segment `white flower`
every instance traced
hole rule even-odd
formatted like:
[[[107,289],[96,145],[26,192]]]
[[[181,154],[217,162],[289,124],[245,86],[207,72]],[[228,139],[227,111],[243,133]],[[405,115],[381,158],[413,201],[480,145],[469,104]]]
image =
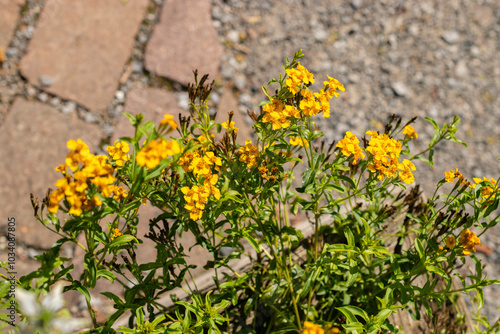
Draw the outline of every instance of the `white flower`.
[[[37,300],[36,294],[18,287],[17,293],[20,313],[27,318],[28,323],[22,325],[22,333],[31,333],[37,328],[42,333],[71,333],[89,325],[89,319],[75,319],[63,316],[63,313],[58,312],[64,307],[64,300],[62,296],[63,284],[57,284],[43,299],[41,303]]]

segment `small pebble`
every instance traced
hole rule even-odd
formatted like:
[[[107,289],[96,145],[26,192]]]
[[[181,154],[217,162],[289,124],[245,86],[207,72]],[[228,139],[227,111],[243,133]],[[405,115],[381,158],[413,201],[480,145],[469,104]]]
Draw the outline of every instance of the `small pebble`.
[[[352,0],[351,2],[351,6],[355,9],[359,9],[362,5],[363,7],[363,0]]]
[[[136,74],[141,73],[142,73],[143,69],[143,66],[141,62],[137,61],[133,61],[132,64],[132,73]]]
[[[458,32],[456,31],[445,31],[441,36],[441,37],[446,43],[450,44],[454,44],[459,42],[460,38],[460,36]]]
[[[58,107],[59,106],[61,101],[60,100],[59,98],[55,97],[53,97],[50,101],[49,103],[54,107]]]
[[[408,95],[409,93],[409,91],[406,85],[405,85],[401,82],[394,82],[391,87],[397,97],[398,96],[403,97]]]
[[[48,98],[48,95],[45,93],[43,92],[38,95],[38,99],[42,102],[47,102]]]
[[[44,75],[40,75],[42,76],[39,76],[38,80],[41,86],[42,85],[44,87],[50,87],[54,82],[54,78],[50,77],[52,76]]]
[[[65,114],[69,114],[76,110],[76,103],[71,101],[69,101],[63,106],[62,111]]]
[[[123,101],[125,97],[125,93],[123,91],[119,90],[115,93],[115,97],[119,102]]]

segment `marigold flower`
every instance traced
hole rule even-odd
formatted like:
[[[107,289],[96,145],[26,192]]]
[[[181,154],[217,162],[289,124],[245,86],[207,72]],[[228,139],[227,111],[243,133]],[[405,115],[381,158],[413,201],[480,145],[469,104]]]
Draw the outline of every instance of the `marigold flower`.
[[[62,164],[58,165],[55,169],[56,171],[60,171],[64,176],[66,174],[68,166],[65,164]]]
[[[108,146],[106,149],[109,154],[109,155],[115,162],[117,166],[123,166],[126,161],[129,161],[129,158],[127,154],[129,152],[130,148],[127,142],[119,141],[115,141],[114,146]]]
[[[490,179],[489,179],[485,177],[483,179],[477,178],[473,178],[473,180],[477,183],[471,187],[474,188],[479,184],[485,181],[486,181],[490,183],[495,186],[493,188],[490,186],[483,186],[481,189],[481,194],[483,198],[483,200],[489,199],[490,200],[494,200],[496,196],[495,192],[498,190],[498,186],[496,186],[496,180],[492,178]]]
[[[165,127],[170,126],[171,130],[173,130],[177,129],[178,125],[173,119],[174,117],[173,115],[165,114],[163,117],[165,118],[160,121],[160,126],[163,127]]]
[[[361,158],[361,159],[365,157],[365,155],[359,145],[359,141],[357,137],[349,131],[347,131],[345,136],[344,139],[340,140],[338,144],[336,146],[342,149],[342,153],[344,156],[348,156],[352,155],[354,156],[353,165],[357,164],[357,160]]]
[[[240,156],[238,160],[247,163],[247,168],[252,168],[257,162],[257,160],[259,156],[259,152],[257,147],[252,145],[252,142],[249,140],[245,140],[245,146],[241,146],[239,149]]]
[[[413,173],[412,175],[412,171],[416,170],[415,166],[410,160],[404,159],[403,162],[398,165],[399,172],[398,175],[399,179],[403,182],[407,184],[409,184],[413,183],[415,179]]]
[[[230,121],[226,121],[222,123],[222,127],[229,130],[229,132],[233,131],[236,132],[240,129],[235,126],[235,122],[233,120],[228,126],[228,122]]]
[[[403,129],[402,133],[403,135],[407,135],[412,139],[417,139],[418,137],[418,135],[414,128],[410,125],[408,125]]]
[[[113,240],[118,237],[122,235],[121,231],[117,228],[113,228],[112,230],[113,234],[111,237],[111,240]]]
[[[313,93],[305,89],[301,90],[302,99],[299,104],[299,106],[305,116],[313,116],[321,112],[322,111],[322,107],[320,103],[315,98]]]
[[[76,140],[78,141],[72,140],[67,141],[67,146],[71,151],[67,154],[65,162],[70,169],[74,171],[78,168],[79,163],[82,163],[89,157],[90,153],[89,147],[80,139]]]
[[[309,148],[309,142],[306,140],[302,138],[297,136],[290,139],[290,144],[293,145],[299,145],[307,148],[308,146]]]
[[[449,249],[453,249],[455,247],[456,241],[454,236],[450,235],[445,238],[445,243],[446,245]]]
[[[138,152],[136,156],[136,160],[139,165],[148,169],[151,169],[159,165],[160,161],[166,158],[175,154],[180,153],[181,149],[177,141],[173,140],[167,142],[160,138],[160,139],[151,141]]]
[[[323,328],[322,328],[318,325],[311,322],[305,321],[304,324],[304,328],[301,334],[324,334],[325,332]]]
[[[290,92],[294,94],[298,93],[300,89],[300,85],[303,83],[307,85],[314,83],[314,78],[313,74],[308,71],[305,67],[298,62],[296,70],[295,68],[286,69],[286,73],[290,77],[286,79],[285,84]]]
[[[399,156],[402,150],[402,144],[394,139],[389,137],[387,134],[381,135],[373,131],[368,131],[365,133],[371,137],[367,150],[373,157],[373,162],[367,166],[371,172],[379,172],[378,179],[382,181],[385,177],[392,178],[399,169]]]
[[[281,128],[288,128],[292,122],[288,119],[289,115],[287,110],[281,102],[277,100],[273,100],[271,104],[267,104],[262,108],[265,113],[262,119],[262,121],[266,123],[271,122],[273,130],[277,130]]]
[[[332,98],[333,96],[338,97],[339,95],[340,94],[336,91],[339,90],[343,92],[345,89],[344,85],[340,83],[337,79],[327,76],[329,80],[328,81],[324,81],[323,84],[328,87],[327,88],[326,93],[327,93],[329,98]]]
[[[471,252],[476,252],[475,246],[477,245],[480,246],[481,244],[480,240],[475,234],[472,230],[471,232],[468,228],[464,230],[461,233],[460,238],[459,236],[458,241],[463,247],[463,253],[465,256],[469,256]]]

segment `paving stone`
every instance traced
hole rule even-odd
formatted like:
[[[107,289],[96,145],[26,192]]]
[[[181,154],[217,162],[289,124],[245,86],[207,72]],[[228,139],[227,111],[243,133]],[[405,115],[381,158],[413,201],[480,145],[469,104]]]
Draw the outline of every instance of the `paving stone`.
[[[68,1],[63,3],[59,0],[47,0],[38,23],[36,31],[21,62],[21,73],[34,85],[63,98],[75,101],[92,110],[103,110],[112,102],[124,66],[130,55],[134,42],[134,37],[139,27],[149,0],[119,1],[81,0]],[[40,76],[47,76],[53,79],[50,86],[44,87],[39,81]]]
[[[235,125],[238,129],[236,142],[244,146],[245,140],[252,140],[252,128],[250,127],[245,119],[247,116],[241,113],[238,108],[238,104],[237,100],[229,88],[224,88],[222,94],[220,101],[217,107],[217,112],[216,121],[220,123],[224,122],[228,120],[228,113],[232,111],[234,112],[233,119]],[[225,132],[223,130],[222,134]]]
[[[185,85],[193,81],[193,70],[198,69],[198,73],[202,74],[209,73],[213,79],[218,75],[223,49],[219,41],[218,34],[213,25],[211,18],[211,7],[210,0],[167,0],[163,6],[160,21],[155,28],[151,38],[146,48],[145,63],[147,70]]]
[[[80,138],[88,144],[91,150],[97,148],[101,135],[97,126],[87,124],[72,115],[63,115],[53,108],[38,102],[31,102],[18,98],[14,102],[9,113],[0,129],[0,172],[2,179],[0,186],[0,211],[6,217],[15,217],[17,222],[16,231],[17,242],[27,244],[33,247],[46,249],[51,247],[57,236],[42,226],[33,216],[33,211],[30,199],[30,192],[41,200],[45,195],[48,188],[55,188],[54,183],[60,176],[53,168],[63,162],[68,151],[66,144],[68,140]],[[5,231],[7,220],[0,220],[0,231]]]
[[[124,112],[130,113],[134,115],[141,113],[145,116],[145,120],[149,120],[157,124],[162,120],[164,114],[169,114],[174,115],[174,120],[178,123],[178,114],[180,113],[185,117],[190,116],[190,113],[179,107],[175,94],[172,92],[156,88],[132,88],[127,95]],[[110,143],[114,143],[115,140],[121,137],[130,137],[134,135],[134,129],[127,118],[125,116],[121,115],[115,128],[114,134]],[[173,131],[170,135],[178,138],[178,131]]]
[[[20,14],[20,10],[22,5],[24,4],[24,0],[0,0],[0,46],[6,51],[10,42]]]

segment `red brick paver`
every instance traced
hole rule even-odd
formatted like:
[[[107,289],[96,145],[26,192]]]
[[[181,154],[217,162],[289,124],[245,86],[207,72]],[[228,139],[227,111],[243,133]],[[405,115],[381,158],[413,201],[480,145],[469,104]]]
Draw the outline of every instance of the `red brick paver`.
[[[192,71],[197,68],[200,74],[208,73],[213,78],[217,77],[223,51],[219,41],[217,31],[212,25],[210,0],[166,0],[163,6],[159,24],[155,28],[151,39],[147,46],[145,58],[145,65],[149,71],[186,85],[192,81]]]
[[[17,22],[19,15],[21,6],[24,4],[24,0],[0,0],[0,47],[6,50],[9,44]]]
[[[0,145],[1,149],[0,172],[2,179],[0,186],[0,210],[4,217],[15,217],[17,224],[16,238],[18,243],[25,243],[33,247],[47,249],[59,238],[35,220],[30,199],[30,192],[41,200],[45,195],[48,188],[54,188],[55,181],[60,178],[60,174],[54,170],[55,166],[63,162],[68,151],[66,144],[68,140],[80,138],[87,143],[92,150],[96,148],[101,138],[99,129],[78,119],[75,115],[63,115],[53,108],[38,102],[31,102],[21,99],[16,99],[4,123],[0,128]],[[6,218],[0,221],[0,229],[5,229],[7,222]]]
[[[30,43],[26,54],[21,61],[21,71],[33,85],[40,86],[40,77],[45,76],[51,84],[46,90],[63,98],[73,100],[93,110],[104,110],[112,101],[124,64],[129,58],[134,41],[134,37],[142,20],[149,0],[118,1],[84,0],[63,1],[55,0],[47,0],[33,38]]]

